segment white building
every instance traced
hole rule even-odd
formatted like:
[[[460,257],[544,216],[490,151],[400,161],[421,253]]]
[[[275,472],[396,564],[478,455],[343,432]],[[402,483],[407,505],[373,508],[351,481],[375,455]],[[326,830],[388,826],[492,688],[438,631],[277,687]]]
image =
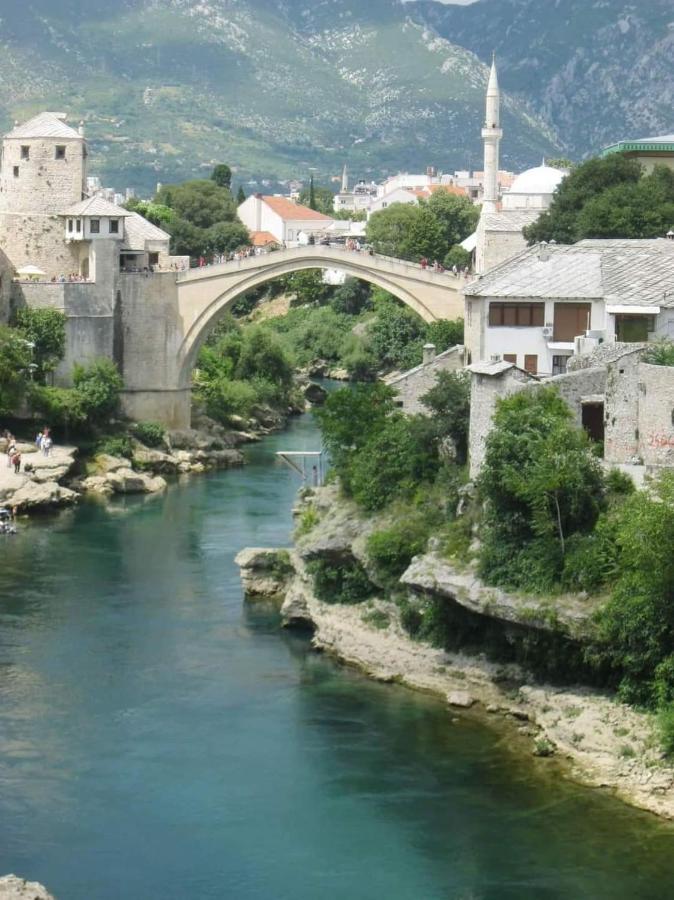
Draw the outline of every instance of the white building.
[[[587,352],[602,343],[643,341],[674,337],[674,241],[663,239],[650,240],[585,240],[573,245],[535,245],[467,285],[465,289],[466,348],[471,363],[498,360],[512,363],[532,374],[563,374],[569,358],[576,352]]]
[[[468,197],[467,190],[448,183],[436,183],[420,188],[397,188],[386,194],[373,200],[368,210],[368,218],[374,213],[387,208],[396,203],[411,204],[417,204],[421,200],[428,200],[437,192],[442,191],[460,196]]]
[[[254,194],[247,198],[238,208],[238,216],[249,231],[254,242],[256,234],[263,232],[270,234],[280,245],[297,246],[302,232],[306,235],[321,235],[333,222],[332,218],[281,196],[264,196],[260,194]]]

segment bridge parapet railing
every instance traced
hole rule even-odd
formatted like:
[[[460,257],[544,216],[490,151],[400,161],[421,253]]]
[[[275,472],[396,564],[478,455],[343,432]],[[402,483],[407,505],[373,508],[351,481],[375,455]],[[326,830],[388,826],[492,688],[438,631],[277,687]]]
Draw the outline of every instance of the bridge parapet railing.
[[[455,275],[451,270],[435,269],[432,265],[424,266],[414,262],[381,254],[368,249],[355,250],[337,246],[308,245],[299,247],[248,255],[218,263],[210,263],[177,273],[177,282],[189,281],[218,274],[241,269],[256,268],[268,261],[270,264],[283,262],[297,257],[323,259],[328,266],[338,268],[337,256],[347,257],[352,261],[359,260],[362,264],[364,260],[370,259],[374,267],[377,262],[398,269],[402,273],[411,269],[417,274],[421,273],[432,276],[437,275],[450,279],[456,283],[462,283],[466,277],[460,274]]]

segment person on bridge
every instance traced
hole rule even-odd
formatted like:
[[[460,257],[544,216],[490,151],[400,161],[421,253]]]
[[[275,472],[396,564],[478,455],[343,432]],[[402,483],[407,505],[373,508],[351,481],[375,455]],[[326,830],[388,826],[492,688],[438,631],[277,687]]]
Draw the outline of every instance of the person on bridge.
[[[422,257],[420,261],[420,265],[422,269],[426,269],[428,265],[428,261],[426,257]]]

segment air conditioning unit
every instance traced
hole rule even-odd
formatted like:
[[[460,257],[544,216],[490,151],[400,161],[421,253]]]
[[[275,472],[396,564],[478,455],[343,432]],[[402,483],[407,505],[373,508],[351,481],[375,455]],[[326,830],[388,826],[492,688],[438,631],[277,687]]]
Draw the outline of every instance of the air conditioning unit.
[[[553,335],[553,327],[551,326],[544,326],[542,329],[542,333],[543,337],[547,339],[551,339]]]

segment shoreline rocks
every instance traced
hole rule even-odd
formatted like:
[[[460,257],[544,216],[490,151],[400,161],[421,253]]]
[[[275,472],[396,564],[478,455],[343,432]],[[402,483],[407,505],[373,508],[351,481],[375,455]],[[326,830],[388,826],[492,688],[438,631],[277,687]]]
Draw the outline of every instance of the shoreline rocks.
[[[30,882],[11,874],[6,876],[0,877],[0,900],[56,900],[47,890],[44,886],[37,882]]]
[[[558,764],[565,776],[589,786],[606,789],[625,802],[668,819],[674,819],[674,769],[659,748],[652,716],[629,707],[608,693],[581,685],[563,686],[539,682],[515,663],[499,664],[482,655],[446,651],[412,639],[402,626],[399,607],[381,589],[370,599],[355,605],[328,604],[317,599],[306,563],[321,558],[334,560],[347,554],[362,561],[365,535],[373,526],[371,520],[356,522],[352,506],[336,499],[332,487],[319,490],[299,503],[298,516],[312,504],[319,523],[297,540],[297,549],[254,548],[241,551],[237,557],[247,600],[269,599],[278,607],[284,626],[311,630],[313,647],[357,668],[370,677],[438,695],[447,703],[449,714],[477,716],[487,722],[497,720],[542,764]],[[416,557],[401,580],[411,593],[433,594],[462,604],[474,614],[535,629],[564,629],[581,636],[595,606],[581,597],[560,598],[564,610],[551,619],[549,604],[502,593],[496,598],[469,573],[458,573],[435,552]],[[268,579],[279,553],[287,566],[282,579]]]

